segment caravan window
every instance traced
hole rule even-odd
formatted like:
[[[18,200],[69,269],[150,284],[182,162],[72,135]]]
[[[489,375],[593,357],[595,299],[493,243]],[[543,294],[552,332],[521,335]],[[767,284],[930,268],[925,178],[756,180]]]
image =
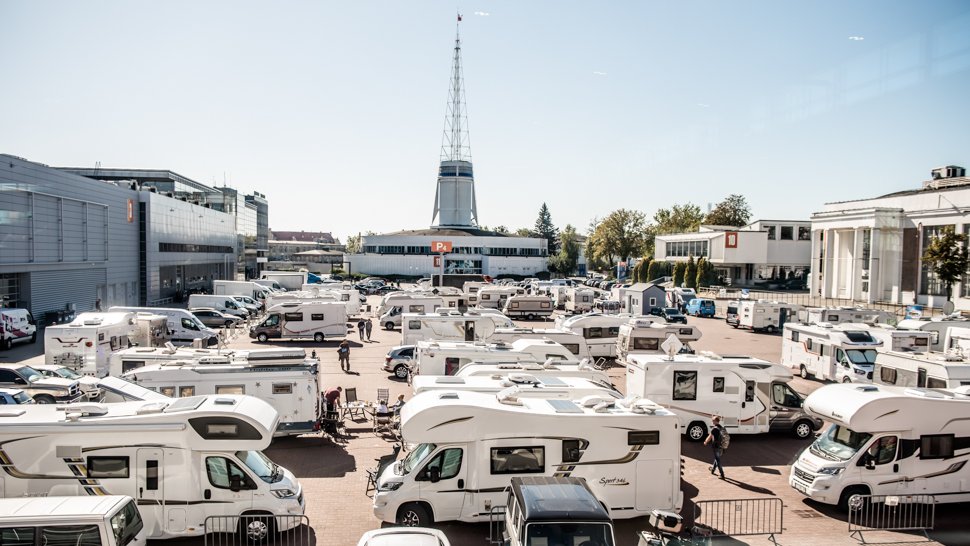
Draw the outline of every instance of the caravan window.
[[[673,382],[673,400],[696,400],[697,384],[697,371],[674,371]]]
[[[723,393],[725,386],[725,377],[713,377],[713,387],[712,392],[719,393]]]
[[[649,350],[654,351],[659,350],[659,339],[655,338],[633,338],[633,350]]]
[[[609,327],[608,330],[608,337],[617,337],[619,334],[620,327]]]
[[[145,366],[146,361],[142,360],[122,360],[122,373],[126,373],[132,370]]]
[[[774,383],[772,386],[772,398],[774,403],[784,407],[793,408],[801,407],[802,403],[801,399],[788,385],[780,383]]]
[[[540,309],[550,309],[551,307],[551,303],[549,302],[543,301],[541,302],[540,303]]]
[[[946,459],[954,456],[954,434],[943,434],[941,435],[922,435],[920,438],[921,445],[920,450],[920,459]]]
[[[490,449],[490,458],[491,474],[517,474],[544,473],[544,447],[500,447]]]
[[[926,384],[927,388],[936,389],[943,389],[947,388],[947,384],[945,380],[929,377]]]
[[[274,395],[279,394],[292,394],[293,390],[293,385],[288,383],[284,384],[274,383],[272,386],[272,392]]]
[[[795,331],[792,331],[791,334],[791,340],[796,342],[799,341],[799,332]]]
[[[660,431],[630,431],[628,434],[628,445],[659,445],[660,441]]]
[[[480,295],[480,299],[483,301],[487,301],[490,300],[490,294],[486,293],[484,293]]]
[[[424,311],[424,305],[422,304],[419,304],[415,305],[410,305],[409,308],[409,313],[423,313]]]
[[[579,344],[563,344],[564,347],[571,353],[575,355],[579,355],[580,353]]]
[[[584,337],[588,339],[592,339],[604,337],[602,335],[602,327],[591,327],[584,329]]]
[[[420,330],[421,328],[421,321],[419,320],[409,320],[408,323],[408,328],[411,330]]]
[[[224,457],[206,457],[206,470],[209,482],[214,487],[222,489],[230,489],[234,478],[238,478],[241,489],[256,489],[255,485],[240,467],[232,461]]]
[[[562,449],[562,463],[574,463],[579,461],[581,456],[581,441],[577,439],[571,439],[569,440],[563,440]]]
[[[245,395],[245,385],[217,385],[215,389],[215,394],[220,395]]]
[[[895,385],[897,380],[897,370],[893,368],[881,367],[880,370],[880,382],[886,384]]]
[[[312,313],[311,316],[311,321],[321,321],[325,320],[324,315],[323,313]]]
[[[194,386],[180,386],[179,389],[179,398],[187,398],[195,395],[195,390]]]
[[[129,478],[129,457],[125,456],[91,456],[87,458],[87,474],[89,478]]]
[[[172,398],[176,398],[176,388],[173,386],[158,387],[158,392],[164,395]]]
[[[303,322],[303,312],[289,312],[284,314],[284,319],[287,321]]]
[[[755,381],[745,381],[745,402],[753,402],[755,399]]]

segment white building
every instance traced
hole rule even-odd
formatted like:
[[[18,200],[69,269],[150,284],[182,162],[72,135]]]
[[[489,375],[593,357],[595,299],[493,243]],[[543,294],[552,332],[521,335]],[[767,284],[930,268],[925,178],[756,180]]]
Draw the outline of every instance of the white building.
[[[952,227],[959,233],[970,233],[970,181],[962,167],[948,166],[932,170],[932,179],[923,183],[922,188],[898,192],[874,198],[825,204],[825,209],[812,215],[812,248],[813,272],[810,283],[812,292],[828,297],[849,299],[864,302],[916,303],[939,307],[946,299],[944,286],[921,258],[924,249],[943,228]],[[965,281],[953,286],[953,299],[958,309],[970,309],[970,282]]]
[[[664,235],[658,235],[655,240],[655,260],[676,262],[687,261],[692,255],[695,261],[702,257],[714,265],[719,276],[737,286],[753,286],[767,288],[793,287],[803,285],[809,269],[811,252],[811,223],[807,221],[781,220],[759,220],[743,227],[701,225],[698,232]]]

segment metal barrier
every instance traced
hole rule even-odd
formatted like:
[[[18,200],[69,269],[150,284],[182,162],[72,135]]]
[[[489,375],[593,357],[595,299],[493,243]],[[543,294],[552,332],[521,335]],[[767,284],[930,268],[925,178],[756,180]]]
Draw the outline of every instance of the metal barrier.
[[[783,501],[777,497],[765,498],[695,501],[693,534],[709,537],[757,535],[768,535],[768,539],[777,544],[775,536],[783,533]]]
[[[865,531],[919,531],[929,540],[928,531],[934,529],[936,500],[934,495],[855,495],[849,499],[848,526],[850,535],[861,542],[866,543],[862,534]]]
[[[487,541],[489,545],[500,545],[504,543],[505,517],[506,505],[500,506],[493,506],[489,508],[489,533]]]
[[[210,516],[205,519],[204,527],[206,531],[204,541],[205,546],[251,546],[257,544],[267,546],[314,546],[316,541],[306,515],[273,516],[269,515],[245,515],[243,516]]]

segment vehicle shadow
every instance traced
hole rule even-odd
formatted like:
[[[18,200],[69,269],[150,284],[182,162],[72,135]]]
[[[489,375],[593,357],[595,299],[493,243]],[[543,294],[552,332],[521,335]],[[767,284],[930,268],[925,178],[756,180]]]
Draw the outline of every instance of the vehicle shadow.
[[[814,436],[806,439],[799,439],[782,434],[771,433],[767,435],[748,435],[732,434],[730,446],[722,457],[722,465],[726,468],[733,466],[750,466],[755,462],[759,467],[774,466],[783,466],[792,464],[803,450],[814,441]],[[704,446],[702,442],[690,442],[685,439],[681,447],[682,456],[709,464],[712,459],[712,447]]]
[[[289,438],[278,439],[266,450],[266,454],[277,464],[291,471],[298,478],[340,478],[357,471],[356,458],[347,452],[345,443],[348,438],[333,438],[327,435],[313,434]]]

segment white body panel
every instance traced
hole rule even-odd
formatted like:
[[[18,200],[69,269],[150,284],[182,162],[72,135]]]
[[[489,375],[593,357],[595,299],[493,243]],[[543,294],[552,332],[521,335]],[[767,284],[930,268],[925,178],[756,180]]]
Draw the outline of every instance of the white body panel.
[[[275,305],[268,309],[262,321],[251,328],[249,336],[258,340],[283,338],[292,339],[312,339],[318,342],[345,339],[348,333],[346,305],[341,302],[295,301]]]
[[[275,281],[283,288],[289,291],[296,291],[301,289],[302,285],[307,283],[308,276],[306,272],[267,271],[263,271],[261,275],[261,279]]]
[[[218,340],[218,333],[206,326],[202,322],[186,309],[172,308],[132,307],[115,306],[110,308],[109,311],[119,311],[141,313],[149,313],[166,317],[170,337],[169,341],[175,345],[192,345],[196,339],[202,339],[203,345],[208,346],[215,345]]]
[[[628,322],[635,316],[627,314],[613,314],[590,313],[569,317],[557,317],[556,328],[570,330],[581,335],[585,338],[592,358],[616,358],[616,344],[619,333],[620,326]]]
[[[136,336],[135,313],[113,311],[83,313],[77,316],[71,323],[50,326],[45,329],[45,364],[63,365],[83,375],[102,377],[108,375],[108,364],[111,353],[123,349],[127,349],[133,342],[130,338]]]
[[[540,318],[551,317],[553,310],[553,304],[552,299],[548,296],[519,295],[515,295],[507,298],[502,310],[505,315],[511,318]]]
[[[565,289],[565,299],[563,307],[567,312],[575,314],[588,312],[592,310],[595,299],[595,291],[584,288],[574,288],[570,287]]]
[[[544,339],[556,342],[564,346],[578,359],[590,357],[590,352],[585,339],[581,335],[569,330],[554,328],[550,329],[530,328],[496,328],[495,332],[489,337],[488,342],[493,343],[499,342],[510,343],[523,339]]]
[[[618,361],[625,361],[629,355],[638,354],[663,354],[662,345],[669,336],[673,336],[685,345],[700,339],[702,335],[698,327],[681,324],[669,324],[658,318],[647,318],[631,319],[625,324],[621,325],[616,343],[616,357]]]
[[[877,355],[873,377],[873,383],[903,387],[919,387],[949,389],[970,385],[970,359],[967,354],[955,353],[922,353],[900,352],[885,352]]]
[[[477,306],[481,308],[500,309],[504,308],[506,300],[511,297],[517,295],[525,295],[524,289],[517,287],[495,286],[484,286],[478,290],[478,297]]]
[[[739,327],[759,331],[779,331],[789,322],[796,322],[797,313],[802,306],[795,304],[780,302],[772,302],[761,300],[756,301],[740,300],[737,306]]]
[[[417,343],[412,370],[412,374],[437,375],[453,375],[463,366],[472,362],[534,362],[543,363],[549,360],[573,360],[573,355],[569,350],[555,342],[548,340],[523,339],[509,344],[492,344],[465,342],[431,341],[422,341]]]
[[[470,312],[462,314],[456,311],[447,312],[442,311],[431,314],[415,314],[405,313],[402,317],[402,340],[401,345],[414,345],[419,341],[431,340],[444,341],[466,341],[471,342],[487,340],[498,327],[515,327],[509,318],[501,314]]]
[[[550,376],[555,377],[574,377],[585,378],[607,384],[612,384],[608,374],[589,365],[587,361],[553,361],[544,363],[522,361],[518,362],[471,362],[461,367],[453,376],[458,377],[470,377],[481,376],[502,377],[512,373],[520,373],[538,377]]]
[[[820,380],[867,383],[872,382],[872,374],[877,351],[883,346],[883,342],[873,338],[867,329],[860,329],[851,324],[830,325],[824,323],[820,325],[786,324],[783,332],[781,364],[789,368],[795,373],[814,377]]]
[[[896,322],[895,315],[886,311],[853,307],[838,307],[826,308],[810,307],[797,310],[798,322],[806,324],[819,323],[823,322],[833,324],[838,324],[848,322],[874,324],[887,324]]]

